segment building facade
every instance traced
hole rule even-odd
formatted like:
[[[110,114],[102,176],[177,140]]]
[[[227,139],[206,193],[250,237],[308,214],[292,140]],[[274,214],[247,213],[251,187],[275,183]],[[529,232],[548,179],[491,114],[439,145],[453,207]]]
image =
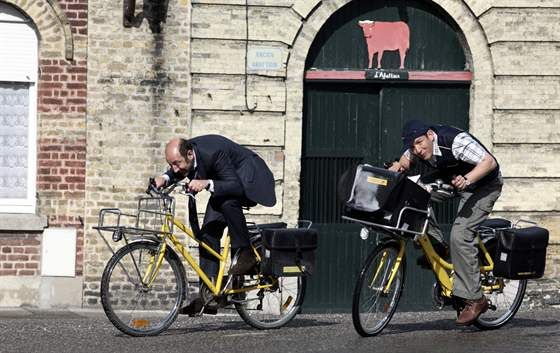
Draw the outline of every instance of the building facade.
[[[59,300],[73,305],[81,303],[83,263],[86,149],[87,0],[49,1],[24,1],[0,1],[0,57],[2,97],[1,151],[2,162],[0,166],[2,183],[0,194],[0,275],[2,279],[0,289],[0,305],[9,306],[25,304],[46,306],[57,305]]]
[[[99,280],[111,252],[93,228],[97,224],[99,208],[116,207],[132,212],[149,178],[166,169],[162,148],[170,137],[220,133],[258,152],[275,174],[278,203],[272,208],[254,207],[249,218],[257,222],[283,220],[293,224],[300,217],[309,217],[326,228],[337,227],[336,209],[331,217],[316,216],[305,210],[336,200],[325,198],[310,206],[305,196],[315,192],[326,196],[334,181],[310,180],[310,176],[333,174],[329,158],[349,158],[337,152],[349,146],[370,145],[357,135],[346,136],[332,112],[361,96],[355,112],[357,118],[372,110],[379,111],[380,126],[364,120],[344,129],[370,132],[380,144],[370,158],[393,158],[400,145],[398,131],[403,121],[408,119],[406,101],[450,115],[484,142],[499,160],[506,185],[494,211],[497,216],[535,220],[550,230],[546,278],[540,289],[552,290],[560,277],[560,205],[556,195],[560,190],[560,166],[554,159],[560,144],[560,68],[555,63],[560,57],[560,6],[557,1],[467,0],[404,1],[325,0],[227,0],[123,1],[131,7],[123,12],[123,3],[94,0],[0,0],[2,6],[15,8],[37,35],[38,78],[21,81],[36,88],[36,136],[27,142],[30,149],[37,145],[35,185],[37,198],[26,212],[1,209],[0,255],[2,283],[0,305],[64,305],[44,293],[44,288],[78,287],[80,306],[99,306]],[[368,71],[368,46],[358,21],[405,22],[410,30],[410,44],[404,60],[392,46],[375,54],[388,79],[375,77],[375,66]],[[75,274],[62,274],[42,273],[47,239],[70,229],[75,233]],[[358,238],[341,258],[360,258]],[[448,99],[444,110],[439,102],[416,96],[418,92]],[[311,292],[311,301],[324,303],[315,307],[328,311],[331,304]],[[329,135],[312,136],[311,131],[322,131],[328,122],[334,124]],[[333,254],[323,251],[324,266],[330,266]],[[404,71],[409,75],[403,83],[391,76]],[[326,111],[316,112],[332,102],[343,102]],[[333,140],[332,144],[320,154],[321,143]],[[339,244],[334,235],[327,235],[324,241]],[[340,119],[348,122],[348,109],[342,110]],[[327,190],[312,189],[323,182]],[[314,163],[320,156],[325,169]],[[399,114],[387,115],[399,106]],[[427,113],[425,119],[441,119]]]

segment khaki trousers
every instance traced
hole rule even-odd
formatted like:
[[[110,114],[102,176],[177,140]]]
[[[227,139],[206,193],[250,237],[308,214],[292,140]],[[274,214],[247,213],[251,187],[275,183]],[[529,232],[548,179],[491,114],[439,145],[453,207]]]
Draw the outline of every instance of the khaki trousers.
[[[452,227],[450,237],[450,244],[451,258],[454,266],[453,287],[453,295],[466,299],[472,300],[481,298],[483,294],[481,286],[480,274],[478,256],[478,239],[474,230],[478,225],[486,219],[491,212],[496,201],[501,193],[503,183],[500,176],[493,181],[487,184],[477,188],[471,192],[462,192],[457,216]]]

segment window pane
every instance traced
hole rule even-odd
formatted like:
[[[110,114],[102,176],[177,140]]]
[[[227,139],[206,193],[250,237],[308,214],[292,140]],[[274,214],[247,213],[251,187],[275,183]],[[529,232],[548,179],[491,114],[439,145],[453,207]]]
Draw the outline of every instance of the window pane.
[[[28,158],[28,136],[29,128],[28,124],[29,104],[29,84],[25,83],[0,83],[0,198],[4,198],[27,199]]]

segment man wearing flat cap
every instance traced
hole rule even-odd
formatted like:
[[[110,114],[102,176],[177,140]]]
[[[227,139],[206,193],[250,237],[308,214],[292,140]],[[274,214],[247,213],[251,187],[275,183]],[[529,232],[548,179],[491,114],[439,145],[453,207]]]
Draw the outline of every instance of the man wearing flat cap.
[[[470,133],[451,126],[439,125],[431,125],[419,120],[411,120],[405,124],[402,131],[403,153],[399,160],[389,168],[394,171],[407,171],[414,163],[423,163],[449,177],[448,181],[457,189],[461,198],[457,215],[451,230],[450,241],[451,258],[454,266],[453,295],[464,299],[465,305],[456,322],[459,325],[470,325],[484,312],[488,309],[488,302],[482,291],[479,270],[477,240],[474,229],[487,218],[500,194],[503,185],[499,167],[496,159],[483,144]]]

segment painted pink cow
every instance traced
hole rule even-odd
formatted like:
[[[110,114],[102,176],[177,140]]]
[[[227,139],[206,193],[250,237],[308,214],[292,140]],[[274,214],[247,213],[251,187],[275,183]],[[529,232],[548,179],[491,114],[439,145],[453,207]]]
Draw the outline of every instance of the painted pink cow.
[[[368,68],[372,67],[373,54],[378,53],[376,69],[379,69],[380,67],[384,51],[398,50],[400,57],[400,69],[404,69],[404,64],[406,53],[409,48],[410,31],[408,25],[403,21],[395,22],[365,21],[359,21],[359,25],[363,30],[367,45],[369,62]]]

